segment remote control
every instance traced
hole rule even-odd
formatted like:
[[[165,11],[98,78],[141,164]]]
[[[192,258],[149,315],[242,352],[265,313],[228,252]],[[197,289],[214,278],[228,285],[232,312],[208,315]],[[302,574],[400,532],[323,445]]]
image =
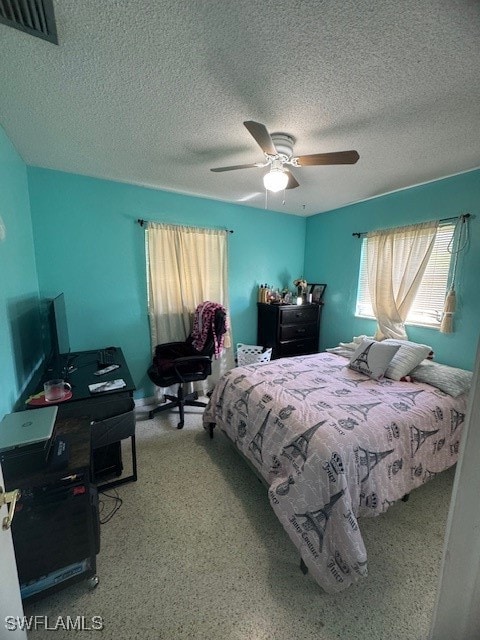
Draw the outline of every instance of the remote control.
[[[114,364],[107,367],[94,372],[94,375],[98,376],[101,375],[111,372],[120,367],[120,365],[116,364]]]

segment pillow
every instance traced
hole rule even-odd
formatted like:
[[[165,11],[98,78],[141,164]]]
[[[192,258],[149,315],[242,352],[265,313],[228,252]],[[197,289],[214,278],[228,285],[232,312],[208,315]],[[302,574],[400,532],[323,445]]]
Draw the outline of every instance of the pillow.
[[[349,349],[339,346],[338,347],[330,348],[325,349],[326,352],[331,353],[349,358],[350,359],[354,352],[354,349]]]
[[[385,377],[398,381],[402,378],[407,375],[429,355],[431,351],[431,347],[426,345],[413,342],[406,340],[386,339],[382,341],[383,344],[398,345],[399,349],[393,358],[385,372]]]
[[[340,342],[336,347],[324,349],[328,352],[347,357],[350,359],[354,352],[362,342],[364,339],[374,341],[374,337],[363,335],[353,338],[352,342]]]
[[[415,381],[427,383],[454,397],[458,396],[469,391],[473,376],[472,372],[442,364],[428,361],[419,365],[411,372],[411,376]]]
[[[373,379],[378,380],[383,376],[392,359],[400,347],[392,344],[385,344],[385,341],[379,342],[372,340],[368,340],[364,339],[360,345],[355,351],[351,357],[349,367],[354,370],[364,374]]]

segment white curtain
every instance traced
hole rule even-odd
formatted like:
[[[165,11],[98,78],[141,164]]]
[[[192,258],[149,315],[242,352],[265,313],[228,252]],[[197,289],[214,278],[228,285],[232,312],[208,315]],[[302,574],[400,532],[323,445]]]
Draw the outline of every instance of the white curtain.
[[[156,344],[186,340],[193,327],[193,314],[198,304],[206,300],[221,303],[229,313],[227,261],[228,263],[227,231],[165,224],[148,223],[146,233],[146,249],[148,273],[148,305],[151,334],[152,354]],[[211,388],[222,374],[233,366],[233,357],[229,332],[225,337],[225,350],[221,357],[213,361],[212,376],[205,382],[196,384],[196,390],[204,393]]]
[[[405,227],[372,232],[367,234],[367,262],[368,284],[373,310],[378,323],[375,337],[378,341],[387,338],[407,339],[404,323],[413,303],[434,245],[438,225],[438,221],[424,223]]]

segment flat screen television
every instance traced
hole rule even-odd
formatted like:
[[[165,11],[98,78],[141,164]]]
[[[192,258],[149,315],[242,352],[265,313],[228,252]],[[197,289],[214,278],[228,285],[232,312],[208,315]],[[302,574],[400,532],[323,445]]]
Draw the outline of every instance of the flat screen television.
[[[61,377],[64,372],[63,369],[67,362],[70,351],[70,338],[68,334],[68,330],[67,315],[65,307],[65,296],[61,293],[48,301],[47,312],[48,333],[47,338],[49,343],[47,347],[47,358],[52,368],[57,371],[57,374]]]
[[[65,307],[65,296],[61,292],[57,297],[52,300],[53,320],[52,326],[55,337],[55,351],[61,356],[70,353],[70,338],[68,334],[67,313]]]

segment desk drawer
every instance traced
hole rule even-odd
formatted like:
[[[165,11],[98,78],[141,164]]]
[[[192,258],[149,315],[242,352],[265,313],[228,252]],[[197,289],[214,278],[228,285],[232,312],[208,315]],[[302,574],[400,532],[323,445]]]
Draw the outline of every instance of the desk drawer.
[[[284,325],[280,326],[280,341],[286,341],[296,339],[316,338],[317,324],[315,323],[310,323],[308,324]]]
[[[91,420],[96,421],[104,420],[117,415],[125,413],[133,409],[134,405],[132,395],[128,392],[119,392],[115,393],[108,393],[104,395],[100,394],[76,401],[72,400],[58,404],[58,418],[64,418],[80,416],[88,416]]]
[[[296,308],[280,309],[280,316],[279,320],[281,324],[315,323],[317,322],[318,314],[318,308],[312,305],[306,306],[298,305]]]

